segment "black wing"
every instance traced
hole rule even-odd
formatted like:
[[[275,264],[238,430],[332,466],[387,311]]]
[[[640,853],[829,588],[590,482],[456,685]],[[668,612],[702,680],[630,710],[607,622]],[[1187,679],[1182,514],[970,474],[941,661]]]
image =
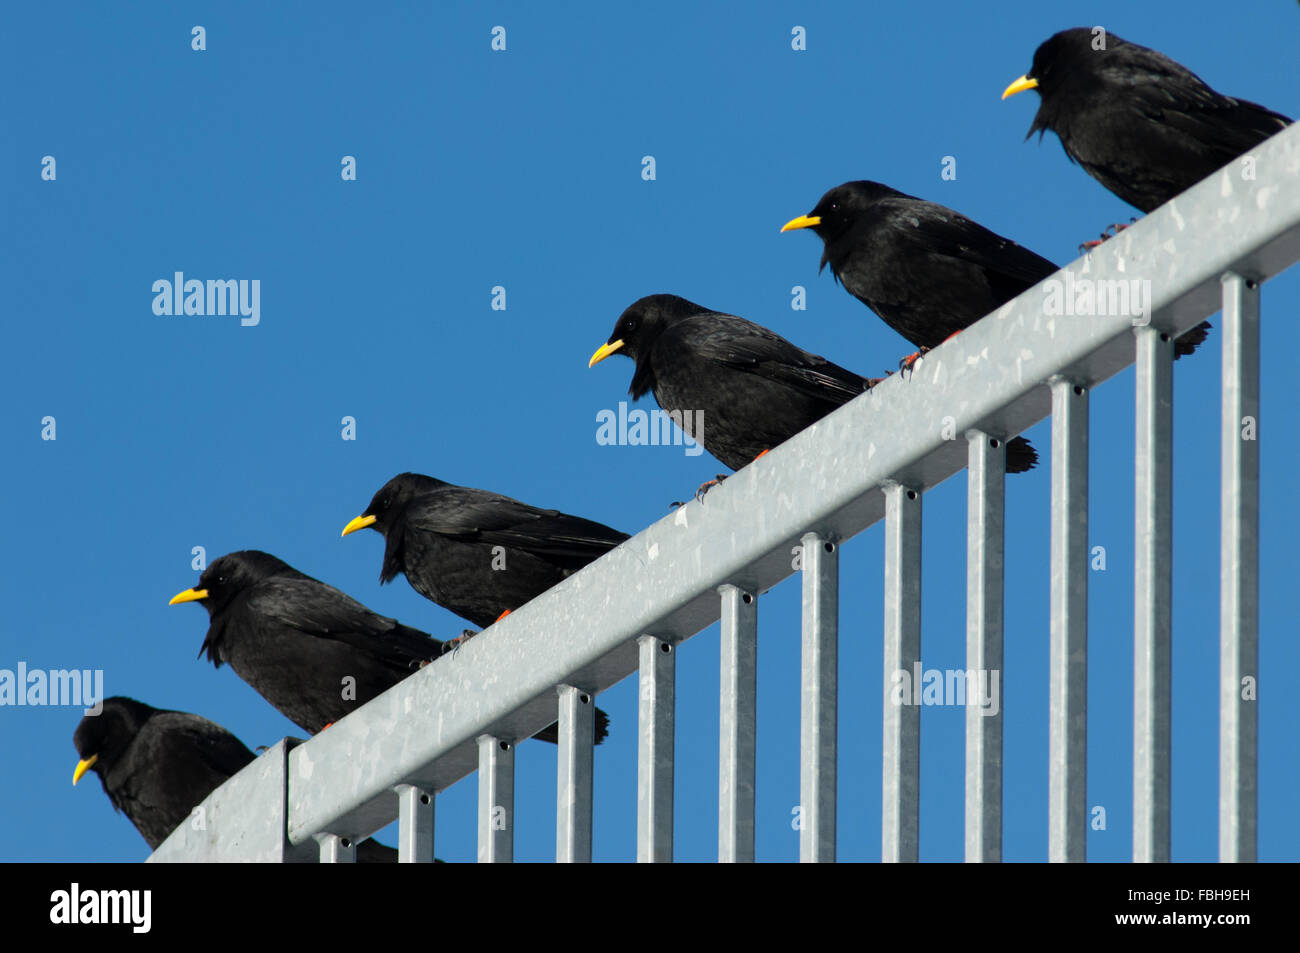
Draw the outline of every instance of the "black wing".
[[[841,405],[869,389],[867,379],[820,356],[803,350],[769,329],[739,317],[708,312],[679,322],[663,333],[668,345],[686,348],[696,357],[749,373],[784,385],[815,399]]]
[[[306,576],[279,575],[262,581],[251,591],[247,607],[254,618],[260,616],[264,624],[287,626],[314,637],[334,640],[345,644],[399,672],[408,673],[422,662],[436,659],[442,652],[442,643],[426,633],[374,612],[339,590]]]
[[[626,534],[599,523],[551,509],[540,509],[505,496],[467,487],[446,487],[418,500],[408,507],[406,518],[412,528],[457,539],[507,547],[529,553],[553,562],[585,565],[629,538]]]
[[[941,205],[911,197],[901,196],[884,200],[879,205],[894,238],[908,243],[912,248],[911,259],[916,260],[917,254],[956,259],[982,270],[991,290],[1004,303],[1058,270],[1054,263],[960,214]],[[924,281],[928,276],[923,272],[914,277]],[[879,221],[869,227],[880,227]]]
[[[221,726],[201,716],[180,712],[161,712],[150,720],[149,727],[162,733],[159,742],[161,752],[189,752],[217,775],[230,777],[257,757],[236,736]]]
[[[1134,109],[1159,124],[1152,132],[1199,145],[1206,152],[1222,154],[1223,164],[1285,128],[1292,120],[1251,101],[1237,99],[1220,94],[1184,66],[1157,51],[1143,49],[1127,58],[1129,69],[1123,76],[1126,102]],[[1134,83],[1132,75],[1135,70],[1139,79]]]

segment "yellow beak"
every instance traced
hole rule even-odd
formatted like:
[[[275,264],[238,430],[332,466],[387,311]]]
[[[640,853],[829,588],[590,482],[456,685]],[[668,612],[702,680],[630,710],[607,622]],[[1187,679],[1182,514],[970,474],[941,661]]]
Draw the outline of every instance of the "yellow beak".
[[[1015,94],[1028,90],[1034,89],[1038,87],[1038,81],[1025,75],[1017,79],[1006,88],[1001,97],[1002,101]]]
[[[351,533],[368,527],[376,522],[377,517],[373,515],[363,515],[353,519],[343,528],[341,536],[345,537]]]
[[[98,755],[96,754],[87,759],[80,760],[74,771],[73,780],[74,787],[89,769],[90,770],[97,762]]]
[[[624,346],[624,341],[620,339],[611,343],[607,343],[601,346],[592,356],[589,362],[589,368],[600,362]]]
[[[781,228],[781,232],[817,226],[822,222],[820,216],[811,216],[803,215],[795,218],[788,222]]]
[[[169,605],[175,605],[187,602],[198,601],[208,598],[209,594],[208,590],[191,588],[178,593],[170,599]]]

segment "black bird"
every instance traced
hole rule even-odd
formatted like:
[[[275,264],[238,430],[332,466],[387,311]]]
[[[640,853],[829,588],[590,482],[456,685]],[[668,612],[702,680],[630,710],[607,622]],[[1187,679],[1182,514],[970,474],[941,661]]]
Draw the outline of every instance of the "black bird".
[[[198,715],[155,708],[132,699],[118,696],[104,699],[102,714],[83,717],[73,736],[80,759],[73,776],[74,786],[89,769],[95,771],[115,809],[125,813],[151,847],[155,850],[209,793],[256,758],[254,754],[226,729]]]
[[[81,759],[73,773],[74,786],[89,769],[95,772],[115,809],[125,814],[154,851],[210,793],[257,757],[238,738],[218,724],[192,713],[157,709],[128,697],[105,698],[100,715],[83,717],[74,734],[74,744]],[[397,851],[369,840],[358,845],[359,862],[396,862]]]
[[[1257,103],[1221,95],[1185,67],[1161,53],[1108,34],[1081,27],[1056,33],[1036,49],[1030,71],[1007,87],[1001,98],[1035,88],[1042,99],[1029,133],[1055,131],[1067,155],[1113,193],[1144,212],[1150,212],[1283,129],[1292,120]]]
[[[766,328],[742,318],[715,312],[674,295],[662,294],[642,298],[623,311],[607,343],[592,355],[590,367],[616,352],[632,358],[636,365],[629,392],[635,400],[652,390],[661,409],[680,414],[685,429],[728,468],[738,469],[859,395],[876,383],[800,348]],[[1017,473],[1032,468],[1038,456],[1028,442],[1020,439],[1008,443],[1008,471]]]
[[[386,538],[380,581],[386,585],[402,572],[416,592],[482,628],[537,596],[629,538],[627,534],[590,520],[549,509],[541,509],[496,493],[455,485],[422,474],[404,473],[392,478],[374,495],[365,511],[345,526],[342,536],[370,526]]]
[[[781,231],[809,228],[825,243],[820,268],[829,264],[834,278],[917,348],[930,350],[1058,270],[1056,264],[989,230],[953,210],[872,181],[852,181],[825,192],[812,212],[789,221]]]
[[[442,655],[445,644],[423,632],[373,612],[344,593],[302,573],[266,552],[250,550],[228,554],[212,562],[201,575],[198,586],[178,593],[169,604],[201,601],[210,614],[210,625],[200,650],[217,668],[228,662],[237,674],[285,716],[313,735]],[[537,736],[546,740],[556,740],[553,725]],[[603,738],[603,724],[597,716],[597,739]]]
[[[824,241],[821,268],[829,264],[835,279],[919,350],[913,359],[966,328],[1056,272],[1059,266],[947,207],[906,194],[872,180],[843,183],[824,194],[811,213],[791,220],[781,231],[809,228]],[[1191,353],[1204,338],[1210,326],[1206,323],[1178,338],[1175,354]]]

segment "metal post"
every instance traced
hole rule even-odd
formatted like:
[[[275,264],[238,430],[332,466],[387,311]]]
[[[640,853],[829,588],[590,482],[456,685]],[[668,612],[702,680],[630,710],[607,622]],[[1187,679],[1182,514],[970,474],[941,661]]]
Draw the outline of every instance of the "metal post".
[[[1172,448],[1173,346],[1171,334],[1149,326],[1134,328],[1136,343],[1134,651],[1133,854],[1134,862],[1168,862],[1170,858],[1171,679]]]
[[[593,781],[594,703],[591,694],[573,686],[563,685],[557,688],[559,699],[558,735],[557,862],[586,863],[592,860],[592,803]]]
[[[1003,672],[1005,441],[978,430],[968,431],[967,609],[967,686],[965,774],[965,861],[970,862],[999,862],[1002,857],[1002,751],[1003,737],[1002,676]],[[972,693],[982,690],[988,693],[989,707],[985,707]]]
[[[914,862],[918,861],[919,823],[920,710],[919,706],[921,554],[922,497],[919,491],[891,482],[883,486],[886,499],[884,624],[884,707],[882,833],[882,861],[887,862]]]
[[[327,833],[313,835],[319,846],[319,855],[320,863],[356,863],[356,842],[350,838]]]
[[[1086,728],[1088,520],[1088,389],[1083,386],[1059,377],[1051,379],[1052,407],[1051,539],[1049,773],[1049,859],[1053,862],[1081,862],[1086,860],[1087,809],[1086,804]]]
[[[721,660],[719,794],[719,862],[752,862],[754,858],[755,764],[756,728],[757,599],[755,595],[730,584],[718,587],[721,598]]]
[[[833,539],[810,532],[801,537],[802,595],[802,661],[800,759],[800,862],[835,862],[836,852],[838,581],[838,547]]]
[[[434,827],[435,809],[433,793],[413,785],[403,784],[395,787],[399,800],[399,863],[434,863]]]
[[[1219,854],[1221,862],[1254,862],[1257,856],[1258,626],[1259,506],[1259,412],[1260,300],[1258,283],[1231,272],[1223,277],[1223,359],[1221,461],[1221,613]]]
[[[640,664],[639,671],[637,834],[637,862],[672,862],[673,849],[674,718],[675,710],[675,652],[673,644],[645,634],[638,639]]]
[[[477,738],[479,759],[478,778],[478,836],[477,857],[478,863],[509,863],[513,861],[514,800],[514,744],[508,740],[485,734]]]

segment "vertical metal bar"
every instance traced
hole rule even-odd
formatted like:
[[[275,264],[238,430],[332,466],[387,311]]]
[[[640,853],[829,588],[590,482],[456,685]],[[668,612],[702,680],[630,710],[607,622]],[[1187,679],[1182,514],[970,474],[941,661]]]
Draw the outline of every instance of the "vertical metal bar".
[[[893,482],[884,486],[886,503],[884,624],[884,707],[882,833],[882,862],[917,862],[919,833],[920,659],[920,618],[922,493]]]
[[[802,592],[802,641],[800,813],[800,862],[835,862],[836,852],[838,581],[838,547],[834,540],[810,531],[801,538]]]
[[[637,862],[672,862],[673,853],[674,716],[675,712],[675,650],[672,644],[649,635],[639,637],[638,787],[637,804]]]
[[[508,740],[485,734],[477,738],[479,757],[478,780],[478,832],[477,859],[479,863],[511,863],[513,858],[514,792],[514,744]]]
[[[968,501],[966,622],[967,690],[965,773],[965,861],[970,862],[1000,862],[1002,855],[1002,762],[1003,722],[1002,703],[1004,579],[1005,442],[982,431],[968,431]]]
[[[433,793],[413,785],[403,784],[395,787],[399,800],[399,863],[434,863],[434,827],[435,809]]]
[[[1138,862],[1166,862],[1170,861],[1171,670],[1172,456],[1173,336],[1149,326],[1134,328],[1136,340],[1134,658],[1133,861]]]
[[[573,686],[563,685],[558,687],[559,701],[558,734],[557,863],[587,863],[591,861],[592,841],[593,746],[594,742],[594,703],[591,694]]]
[[[349,838],[327,833],[313,835],[319,846],[319,863],[356,863],[356,842]]]
[[[1088,423],[1089,395],[1086,387],[1058,377],[1051,380],[1052,408],[1051,530],[1049,776],[1049,860],[1053,862],[1081,862],[1086,860],[1087,809],[1086,804],[1086,728],[1088,520]]]
[[[721,598],[721,661],[719,803],[719,862],[753,862],[755,854],[754,843],[756,716],[757,600],[755,595],[732,585],[718,587]]]
[[[1219,855],[1222,862],[1254,862],[1257,856],[1258,628],[1259,507],[1259,411],[1260,299],[1258,283],[1231,272],[1223,277],[1223,378],[1222,391],[1220,763]]]

